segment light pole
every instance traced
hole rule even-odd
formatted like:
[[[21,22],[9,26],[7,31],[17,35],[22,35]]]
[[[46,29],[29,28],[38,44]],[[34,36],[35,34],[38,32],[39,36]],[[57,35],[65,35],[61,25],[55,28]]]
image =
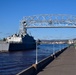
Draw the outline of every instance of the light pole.
[[[61,43],[59,44],[60,48],[59,50],[61,51]]]
[[[38,56],[37,51],[37,39],[36,42],[36,63],[35,64],[39,63],[38,62],[37,57]]]
[[[54,46],[54,42],[53,45],[53,56],[55,53]]]

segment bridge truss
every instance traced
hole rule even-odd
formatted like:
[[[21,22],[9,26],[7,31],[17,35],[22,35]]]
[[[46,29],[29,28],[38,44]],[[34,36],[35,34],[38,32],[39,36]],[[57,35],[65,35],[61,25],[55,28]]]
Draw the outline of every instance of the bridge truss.
[[[26,28],[76,28],[76,16],[70,15],[63,14],[65,15],[59,14],[45,14],[43,15],[37,15],[31,16],[27,16],[22,19],[21,24],[22,25]]]

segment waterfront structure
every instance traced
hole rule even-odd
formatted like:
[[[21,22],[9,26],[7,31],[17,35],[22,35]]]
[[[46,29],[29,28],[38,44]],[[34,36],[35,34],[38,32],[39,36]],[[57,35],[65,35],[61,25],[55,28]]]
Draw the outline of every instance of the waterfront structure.
[[[68,44],[73,44],[74,42],[72,39],[70,40],[68,40]]]

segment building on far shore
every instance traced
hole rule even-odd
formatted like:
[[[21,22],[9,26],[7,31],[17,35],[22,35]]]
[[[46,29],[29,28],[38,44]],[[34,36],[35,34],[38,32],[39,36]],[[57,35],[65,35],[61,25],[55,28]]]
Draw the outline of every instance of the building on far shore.
[[[70,39],[67,40],[40,40],[41,42],[39,43],[44,44],[73,44],[75,40],[76,43],[76,40]]]

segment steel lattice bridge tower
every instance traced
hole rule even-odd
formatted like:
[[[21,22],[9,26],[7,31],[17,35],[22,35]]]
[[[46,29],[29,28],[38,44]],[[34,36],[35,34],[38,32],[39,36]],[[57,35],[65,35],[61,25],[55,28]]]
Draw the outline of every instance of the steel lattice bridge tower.
[[[21,24],[24,28],[76,28],[76,16],[63,14],[42,14],[44,15],[39,15],[27,16],[22,19]]]

